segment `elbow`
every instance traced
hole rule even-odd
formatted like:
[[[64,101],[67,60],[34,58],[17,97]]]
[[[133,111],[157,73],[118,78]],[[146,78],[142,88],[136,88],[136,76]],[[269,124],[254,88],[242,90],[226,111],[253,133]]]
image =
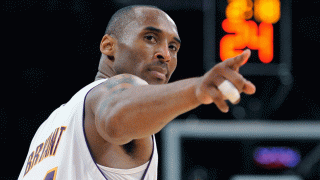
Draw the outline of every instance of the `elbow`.
[[[119,120],[109,120],[111,121],[110,125],[109,125],[105,127],[106,139],[107,141],[113,144],[119,145],[123,145],[128,143],[133,140],[126,134],[124,127],[119,124],[120,123]],[[112,121],[117,121],[113,123],[112,122]],[[118,124],[116,125],[111,125],[113,124]]]
[[[129,143],[132,140],[126,131],[126,126],[125,128],[123,121],[122,123],[121,113],[116,110],[112,110],[112,112],[102,118],[100,118],[96,119],[96,124],[97,130],[101,137],[111,144],[122,145]]]

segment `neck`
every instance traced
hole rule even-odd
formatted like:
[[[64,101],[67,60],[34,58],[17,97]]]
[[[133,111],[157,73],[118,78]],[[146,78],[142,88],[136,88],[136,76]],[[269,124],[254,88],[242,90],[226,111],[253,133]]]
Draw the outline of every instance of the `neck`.
[[[107,75],[102,73],[99,71],[96,76],[95,79],[95,81],[103,79],[105,79],[111,77]]]
[[[113,68],[112,67],[112,61],[106,58],[107,57],[102,57],[100,60],[98,71],[98,72],[95,78],[95,81],[102,79],[104,79],[112,77],[116,75],[117,75],[117,74]]]

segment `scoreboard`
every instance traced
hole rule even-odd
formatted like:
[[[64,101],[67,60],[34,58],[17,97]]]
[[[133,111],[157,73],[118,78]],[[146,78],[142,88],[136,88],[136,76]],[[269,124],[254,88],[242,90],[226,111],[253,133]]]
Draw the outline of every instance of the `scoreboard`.
[[[267,119],[278,109],[285,100],[292,87],[293,81],[293,77],[291,73],[292,65],[292,0],[283,1],[274,0],[203,0],[203,65],[204,71],[208,71],[216,64],[241,53],[246,49],[251,49],[251,56],[245,64],[240,68],[239,72],[247,79],[254,83],[259,89],[255,94],[249,97],[243,96],[243,100],[237,105],[231,107],[232,116],[237,119]]]
[[[244,50],[241,50],[247,47],[250,49],[258,51],[258,58],[261,62],[266,63],[270,63],[273,59],[273,53],[274,55],[273,46],[273,39],[274,35],[273,31],[273,25],[279,21],[281,12],[280,9],[280,0],[271,0],[267,1],[257,0],[253,3],[252,0],[229,0],[225,11],[226,19],[222,23],[222,29],[228,34],[223,37],[220,41],[220,58],[223,60],[239,55]],[[253,18],[260,23],[259,25],[253,20],[248,20]]]
[[[212,1],[208,0],[203,1],[204,24],[203,31],[204,47],[203,51],[204,59],[203,67],[206,72],[214,66],[214,65],[231,57],[238,55],[245,49],[250,49],[252,53],[246,65],[240,68],[240,73],[244,75],[263,76],[276,76],[280,78],[282,83],[289,85],[292,81],[290,72],[291,68],[292,32],[291,23],[292,19],[291,8],[291,0],[286,1],[274,0],[216,0]],[[211,43],[209,39],[215,39]]]

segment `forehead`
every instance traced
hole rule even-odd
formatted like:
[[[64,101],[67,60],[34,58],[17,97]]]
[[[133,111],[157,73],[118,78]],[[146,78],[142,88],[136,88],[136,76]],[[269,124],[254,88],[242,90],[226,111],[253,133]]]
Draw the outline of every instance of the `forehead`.
[[[169,15],[168,15],[164,12],[157,9],[151,8],[136,8],[135,11],[136,19],[135,19],[140,31],[146,27],[152,26],[153,27],[160,29],[164,32],[171,34],[175,36],[178,36],[177,28],[176,25]]]

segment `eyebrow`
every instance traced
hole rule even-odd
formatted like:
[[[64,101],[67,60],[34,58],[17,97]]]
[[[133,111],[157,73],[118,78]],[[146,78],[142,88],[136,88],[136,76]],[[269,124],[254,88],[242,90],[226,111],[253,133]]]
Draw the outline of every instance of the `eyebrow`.
[[[156,28],[152,26],[149,26],[144,29],[144,30],[158,32],[156,33],[161,33],[164,32],[160,29]],[[181,40],[179,38],[175,37],[173,38],[180,44],[181,44]]]

